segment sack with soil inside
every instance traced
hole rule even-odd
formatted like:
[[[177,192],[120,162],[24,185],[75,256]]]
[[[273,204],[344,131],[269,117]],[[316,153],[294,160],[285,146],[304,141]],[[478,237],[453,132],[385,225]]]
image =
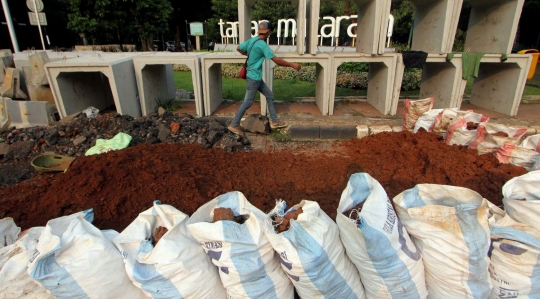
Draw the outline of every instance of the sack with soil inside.
[[[540,231],[540,203],[540,170],[536,170],[520,176],[511,179],[505,183],[502,189],[503,197],[504,210],[511,217]]]
[[[417,100],[406,99],[405,103],[402,128],[404,130],[413,131],[416,123],[419,117],[425,113],[431,110],[434,104],[434,97]]]
[[[281,267],[268,240],[264,235],[264,231],[272,230],[271,221],[265,214],[250,203],[241,192],[233,191],[221,195],[198,208],[189,219],[188,228],[193,236],[197,240],[219,271],[221,280],[230,298],[293,298],[294,288]],[[242,215],[243,223],[235,221],[235,215]]]
[[[345,189],[343,190],[337,210],[336,222],[347,255],[357,268],[366,291],[367,298],[426,298],[428,293],[425,284],[424,267],[422,259],[418,250],[400,221],[382,185],[367,173],[356,173],[351,176]]]
[[[153,206],[149,209],[143,212],[116,237],[112,241],[124,257],[125,268],[130,280],[148,296],[152,298],[162,297],[167,293],[167,297],[182,298],[226,298],[226,292],[222,284],[217,271],[204,251],[193,237],[187,228],[188,216],[172,206],[163,204],[158,201],[154,201]],[[204,281],[204,287],[200,287],[200,281]]]
[[[268,214],[277,228],[265,231],[267,237],[280,259],[282,268],[287,274],[301,298],[365,298],[364,289],[357,271],[345,253],[337,226],[333,220],[321,209],[318,203],[314,201],[303,200],[285,212],[286,205],[284,201],[278,201],[275,208]]]
[[[477,150],[478,154],[484,154],[488,153],[495,154],[499,148],[506,144],[519,145],[523,136],[524,136],[527,130],[524,128],[519,128],[509,127],[505,125],[486,122],[483,122],[478,125],[476,140],[471,141],[468,148]]]
[[[397,195],[393,200],[399,218],[409,233],[424,261],[426,285],[430,298],[488,298],[491,289],[490,278],[488,271],[489,259],[487,255],[490,247],[490,235],[488,223],[488,201],[476,192],[467,188],[444,185],[430,184],[420,184]]]
[[[477,135],[477,129],[480,123],[489,121],[489,117],[482,114],[471,112],[473,111],[458,111],[458,115],[448,126],[446,134],[445,139],[446,144],[451,145],[459,145],[468,146],[472,141],[476,139]]]

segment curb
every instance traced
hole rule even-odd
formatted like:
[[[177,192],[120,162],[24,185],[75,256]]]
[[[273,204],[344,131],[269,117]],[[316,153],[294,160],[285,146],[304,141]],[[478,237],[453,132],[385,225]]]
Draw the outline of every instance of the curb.
[[[331,126],[320,126],[298,125],[291,125],[286,132],[292,140],[314,140],[318,139],[323,140],[343,140],[355,138],[361,138],[384,132],[402,132],[402,126],[374,125],[353,125]],[[537,134],[540,134],[540,126],[526,126],[527,133],[523,136],[529,136]]]

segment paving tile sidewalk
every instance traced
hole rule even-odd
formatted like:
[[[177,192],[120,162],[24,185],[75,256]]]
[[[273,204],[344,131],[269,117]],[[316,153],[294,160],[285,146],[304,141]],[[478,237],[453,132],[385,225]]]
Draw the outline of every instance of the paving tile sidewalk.
[[[323,116],[314,101],[306,100],[292,103],[282,102],[276,103],[276,108],[279,118],[288,122],[289,126],[286,130],[293,139],[313,139],[315,135],[313,129],[319,127],[319,138],[338,139],[350,138],[350,128],[357,128],[358,137],[369,134],[373,131],[399,130],[401,126],[404,100],[399,102],[396,116],[383,115],[365,101],[345,102],[336,102],[334,116]],[[528,135],[540,133],[540,103],[521,104],[516,117],[512,117],[472,105],[465,101],[461,106],[460,110],[469,110],[489,116],[491,121],[511,126],[528,128]],[[224,101],[214,112],[210,117],[232,118],[242,102]],[[194,102],[182,102],[182,108],[177,112],[196,115]],[[255,102],[251,108],[247,111],[246,115],[260,113],[260,102]]]

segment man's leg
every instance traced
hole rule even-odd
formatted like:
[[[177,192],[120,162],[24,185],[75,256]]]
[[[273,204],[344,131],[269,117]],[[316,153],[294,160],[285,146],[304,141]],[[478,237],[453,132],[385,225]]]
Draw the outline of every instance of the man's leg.
[[[261,81],[261,83],[259,87],[259,90],[266,98],[267,103],[268,111],[270,115],[271,122],[274,123],[278,122],[278,119],[275,107],[274,99],[274,95],[271,89],[266,85],[264,81]]]
[[[247,83],[247,88],[244,100],[234,117],[231,123],[231,127],[238,128],[240,125],[240,121],[243,116],[248,109],[252,106],[254,99],[254,98],[259,87],[259,84],[263,81],[256,81],[248,78],[246,79]]]

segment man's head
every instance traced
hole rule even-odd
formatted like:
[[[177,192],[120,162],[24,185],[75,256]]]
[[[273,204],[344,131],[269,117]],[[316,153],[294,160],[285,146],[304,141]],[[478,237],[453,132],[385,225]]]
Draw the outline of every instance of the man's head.
[[[269,35],[272,29],[270,23],[266,21],[263,21],[259,23],[258,31],[258,35],[262,36],[263,35]]]

